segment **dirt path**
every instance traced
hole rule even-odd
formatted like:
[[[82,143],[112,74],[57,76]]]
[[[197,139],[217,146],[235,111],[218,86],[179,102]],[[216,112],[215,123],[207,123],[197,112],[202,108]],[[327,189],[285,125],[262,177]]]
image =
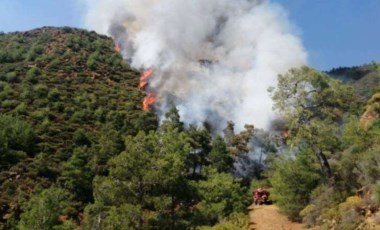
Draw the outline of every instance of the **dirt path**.
[[[249,216],[250,214],[250,230],[303,230],[302,224],[292,222],[287,219],[287,217],[279,213],[278,207],[274,205],[266,205],[258,206],[253,204],[248,208],[250,211]]]

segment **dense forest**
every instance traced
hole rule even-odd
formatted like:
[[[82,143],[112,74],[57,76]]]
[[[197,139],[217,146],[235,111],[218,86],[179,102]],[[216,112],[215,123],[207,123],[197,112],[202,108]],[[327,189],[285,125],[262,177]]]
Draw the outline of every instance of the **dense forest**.
[[[247,218],[244,212],[250,201],[247,186],[238,178],[232,176],[234,158],[247,152],[247,145],[253,128],[247,125],[247,131],[235,135],[232,122],[228,128],[229,144],[221,137],[212,137],[206,129],[183,126],[175,106],[166,115],[166,120],[158,127],[157,117],[152,112],[143,112],[142,101],[145,95],[138,88],[140,73],[132,69],[122,59],[121,55],[115,51],[112,39],[82,30],[67,28],[44,28],[26,32],[0,35],[0,95],[1,99],[0,116],[0,156],[1,160],[0,187],[0,228],[5,229],[74,229],[80,226],[86,229],[184,229],[219,224],[238,228],[247,225]]]
[[[380,216],[376,216],[380,203],[380,66],[377,62],[359,67],[334,69],[328,72],[320,72],[308,67],[293,69],[279,77],[277,86],[269,90],[276,110],[282,118],[274,122],[270,130],[259,130],[248,124],[242,132],[235,132],[233,121],[228,122],[221,135],[211,134],[207,124],[203,127],[184,125],[175,106],[170,109],[161,123],[153,112],[143,111],[142,102],[145,95],[139,88],[140,71],[131,68],[115,49],[111,38],[80,29],[43,27],[32,31],[0,34],[0,229],[247,229],[248,223],[247,208],[251,203],[252,190],[260,186],[271,188],[272,198],[283,212],[295,221],[301,221],[308,226],[321,226],[327,229],[353,229],[380,223]]]

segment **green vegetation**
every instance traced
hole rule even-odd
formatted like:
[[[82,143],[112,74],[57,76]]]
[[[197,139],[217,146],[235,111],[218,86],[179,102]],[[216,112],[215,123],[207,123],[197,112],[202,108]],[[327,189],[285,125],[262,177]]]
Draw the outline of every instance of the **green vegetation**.
[[[166,115],[166,119],[158,129],[157,119],[153,113],[141,111],[144,94],[138,88],[139,72],[130,68],[113,49],[113,42],[110,38],[87,31],[69,28],[53,28],[47,27],[21,33],[12,33],[0,35],[0,199],[0,229],[186,229],[207,228],[215,225],[230,226],[239,229],[247,226],[246,208],[249,204],[248,187],[242,184],[241,180],[232,176],[234,157],[246,154],[248,141],[253,133],[253,127],[247,125],[247,130],[236,135],[231,125],[230,136],[232,141],[227,145],[222,137],[213,138],[209,131],[192,126],[185,129],[175,106]]]
[[[277,123],[277,131],[258,130],[247,124],[244,131],[235,134],[233,121],[228,123],[221,136],[213,136],[207,129],[193,126],[185,127],[174,105],[160,125],[154,113],[142,111],[143,92],[138,90],[139,72],[130,68],[113,49],[113,40],[87,31],[69,28],[52,28],[48,27],[20,33],[0,34],[0,229],[217,229],[247,229],[248,221],[246,209],[250,202],[252,189],[263,186],[272,188],[272,197],[283,212],[296,221],[302,221],[309,226],[321,225],[324,229],[364,229],[370,227],[365,220],[380,208],[380,65],[374,62],[362,67],[340,68],[324,73],[304,66],[279,76],[278,87],[271,89],[274,106],[286,121]],[[246,155],[252,151],[252,143],[260,154],[260,159],[252,160]],[[283,130],[282,137],[278,138],[278,130]]]
[[[77,223],[87,203],[94,201],[92,183],[94,176],[108,173],[107,161],[121,152],[124,148],[123,138],[127,135],[135,135],[141,130],[147,131],[157,129],[157,120],[155,115],[141,111],[141,102],[144,96],[137,88],[139,73],[129,68],[120,55],[113,51],[113,41],[109,38],[88,31],[74,29],[44,28],[26,32],[4,34],[0,35],[0,96],[1,100],[0,113],[0,204],[0,228],[9,229],[16,227],[23,229],[50,229],[54,226],[69,222]],[[88,60],[95,60],[97,68],[89,68],[87,64]],[[66,216],[66,221],[58,221],[58,217]],[[59,204],[64,195],[65,207]]]
[[[287,120],[288,135],[286,139],[289,154],[276,159],[271,159],[271,167],[264,173],[268,178],[273,188],[273,197],[282,211],[290,217],[296,220],[302,220],[308,226],[321,225],[323,229],[368,229],[372,227],[366,219],[379,209],[379,197],[380,163],[379,152],[380,136],[379,83],[371,86],[373,95],[367,98],[367,104],[362,102],[364,95],[358,89],[360,79],[370,76],[374,79],[380,79],[377,62],[368,66],[333,70],[329,74],[342,72],[354,74],[356,81],[349,82],[355,87],[349,86],[331,78],[327,75],[306,67],[291,70],[286,74],[279,76],[279,81],[277,87],[271,90],[275,106]]]

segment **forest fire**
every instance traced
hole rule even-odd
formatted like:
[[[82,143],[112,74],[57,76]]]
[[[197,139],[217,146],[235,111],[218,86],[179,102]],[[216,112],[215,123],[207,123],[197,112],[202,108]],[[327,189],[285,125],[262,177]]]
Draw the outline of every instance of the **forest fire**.
[[[156,95],[152,93],[148,94],[144,99],[143,104],[143,110],[147,112],[149,111],[151,107],[156,101]]]
[[[119,53],[121,52],[121,47],[119,43],[116,43],[114,47],[114,51],[115,51]]]
[[[142,75],[141,74],[139,88],[140,90],[144,90],[147,85],[148,85],[148,81],[149,79],[152,75],[154,71],[154,69],[152,68],[147,69]]]
[[[152,75],[154,71],[154,69],[153,68],[149,68],[142,74],[140,78],[139,89],[141,90],[145,90],[148,84],[149,79]],[[148,93],[148,95],[144,98],[143,105],[143,110],[147,112],[149,111],[152,106],[156,101],[156,95],[152,93]]]
[[[287,127],[284,127],[281,132],[281,139],[283,143],[287,143],[286,142],[289,136],[289,131]]]

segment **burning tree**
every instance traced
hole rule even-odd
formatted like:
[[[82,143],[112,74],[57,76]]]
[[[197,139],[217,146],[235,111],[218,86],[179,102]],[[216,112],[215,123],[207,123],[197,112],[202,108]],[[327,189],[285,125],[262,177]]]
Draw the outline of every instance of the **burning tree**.
[[[145,91],[148,85],[149,80],[152,75],[153,75],[154,71],[154,69],[152,68],[150,68],[143,72],[143,73],[140,78],[139,89],[143,91]],[[146,97],[144,98],[143,103],[143,110],[147,112],[149,111],[156,101],[156,94],[152,93],[148,93]]]

